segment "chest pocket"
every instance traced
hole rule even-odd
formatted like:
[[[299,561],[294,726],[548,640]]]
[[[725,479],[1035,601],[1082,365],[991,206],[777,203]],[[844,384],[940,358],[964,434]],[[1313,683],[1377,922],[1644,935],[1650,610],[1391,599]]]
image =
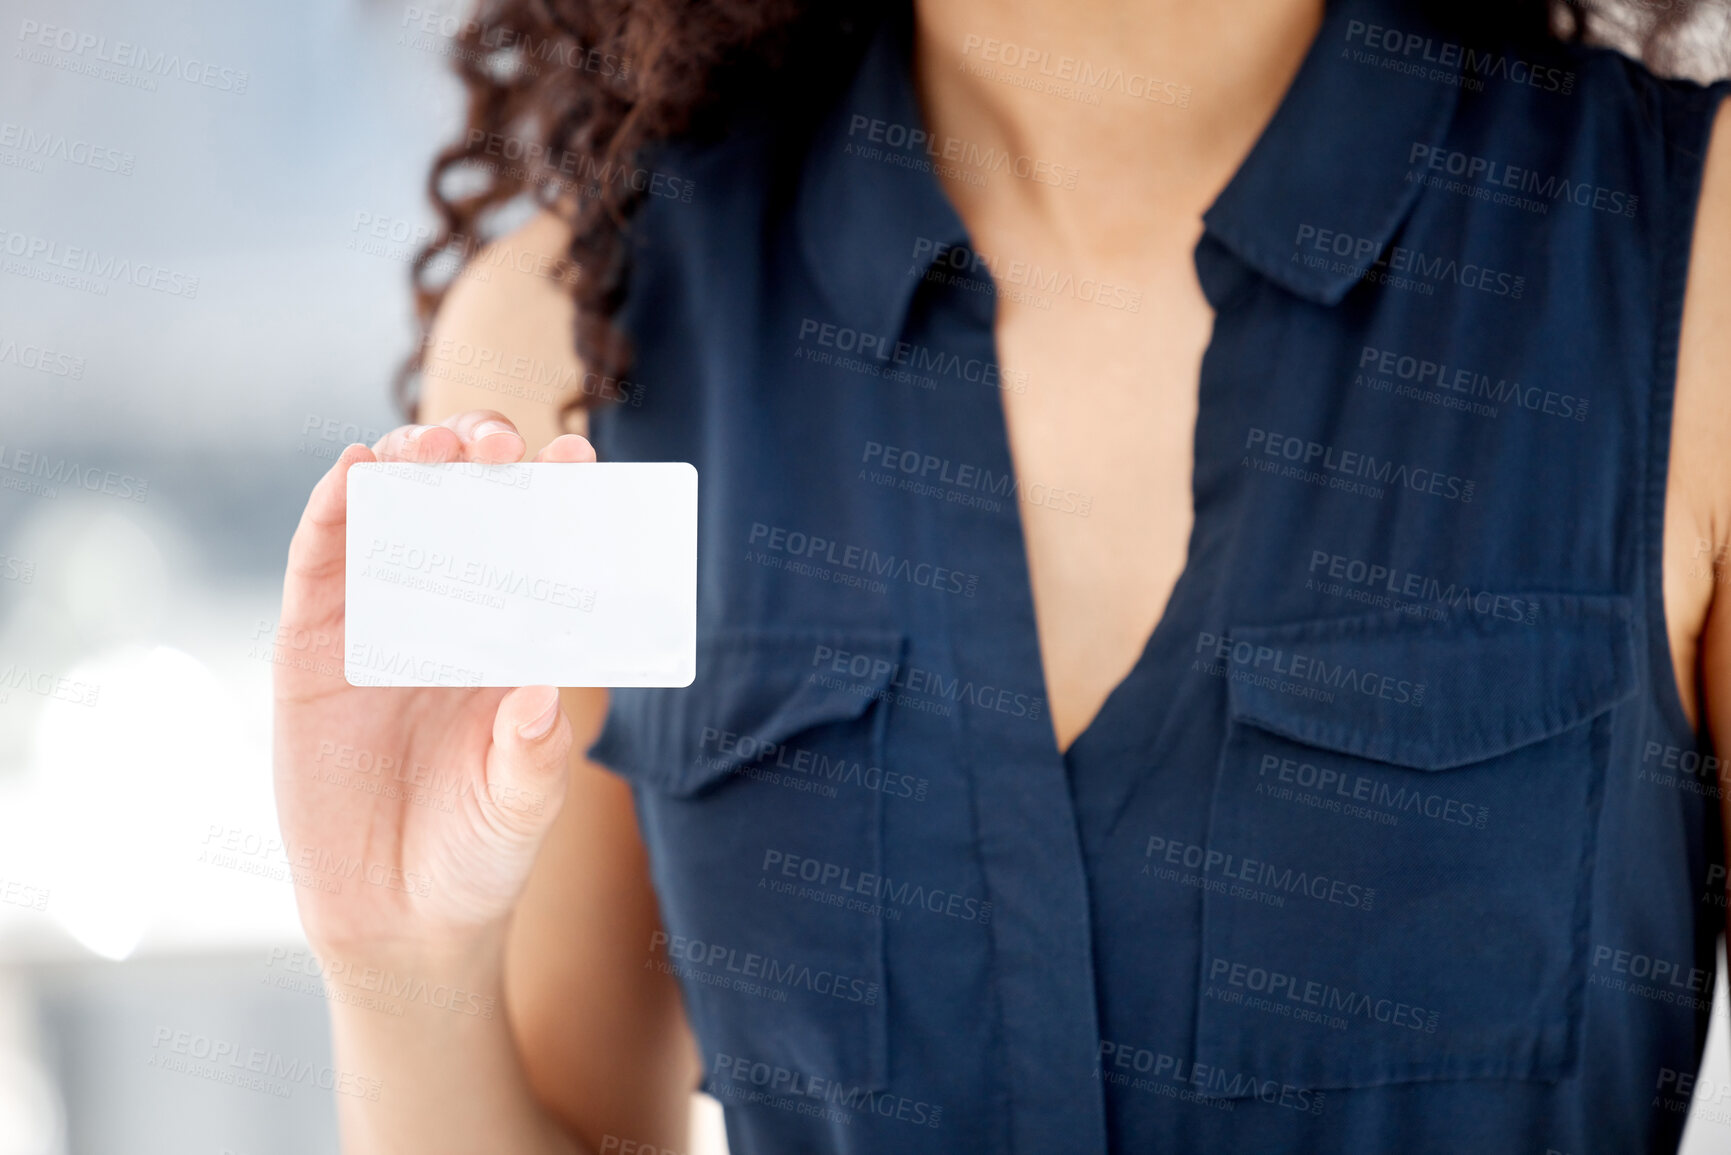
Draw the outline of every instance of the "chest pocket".
[[[1441,623],[1380,614],[1242,629],[1232,635],[1230,719],[1219,768],[1207,843],[1190,866],[1206,889],[1195,1058],[1228,1074],[1229,1098],[1275,1081],[1300,1087],[1357,1087],[1404,1081],[1483,1077],[1557,1080],[1573,1067],[1588,948],[1591,878],[1613,707],[1637,688],[1628,599],[1539,594],[1483,606],[1462,605]]]
[[[708,1090],[730,1103],[743,1094],[803,1089],[821,1078],[850,1089],[881,1090],[887,1083],[883,926],[872,893],[881,872],[885,796],[902,788],[882,763],[887,703],[881,700],[902,652],[900,633],[744,630],[699,639],[696,680],[687,689],[614,690],[606,725],[589,755],[632,781],[668,941],[651,944],[647,964],[677,973],[704,1057]],[[841,682],[811,678],[833,652],[850,654],[860,676]]]

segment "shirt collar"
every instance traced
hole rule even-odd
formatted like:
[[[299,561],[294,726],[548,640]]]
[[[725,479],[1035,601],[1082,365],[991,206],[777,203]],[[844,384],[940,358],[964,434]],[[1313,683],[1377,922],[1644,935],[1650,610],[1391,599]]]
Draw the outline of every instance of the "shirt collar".
[[[1338,303],[1379,257],[1409,213],[1422,185],[1408,180],[1406,159],[1414,142],[1442,141],[1454,114],[1461,75],[1458,67],[1436,62],[1448,38],[1423,17],[1421,5],[1375,0],[1330,0],[1318,35],[1274,116],[1239,169],[1203,217],[1205,229],[1254,270],[1301,297],[1328,305]],[[1324,229],[1351,241],[1330,246],[1321,261],[1302,259]],[[1378,33],[1398,37],[1403,51],[1380,51],[1365,42]]]
[[[1241,166],[1202,218],[1206,230],[1256,272],[1303,298],[1331,305],[1339,302],[1393,240],[1422,187],[1407,179],[1405,159],[1413,143],[1441,141],[1456,109],[1460,67],[1437,63],[1434,50],[1448,40],[1423,17],[1421,5],[1378,0],[1329,0],[1322,26],[1274,116]],[[911,20],[903,5],[895,5],[871,38],[845,96],[818,128],[808,153],[796,208],[800,246],[821,290],[844,324],[892,337],[899,333],[917,285],[944,246],[967,245],[967,233],[934,172],[936,146],[928,145],[911,69]],[[1297,240],[1305,228],[1351,238],[1348,255],[1306,261]],[[1365,43],[1376,28],[1412,47],[1404,53],[1378,51]]]
[[[843,323],[892,338],[899,333],[920,279],[945,246],[966,246],[969,237],[933,169],[937,147],[929,144],[915,89],[911,61],[911,5],[893,5],[871,37],[851,83],[833,111],[821,122],[807,155],[796,210],[800,243],[819,286]]]

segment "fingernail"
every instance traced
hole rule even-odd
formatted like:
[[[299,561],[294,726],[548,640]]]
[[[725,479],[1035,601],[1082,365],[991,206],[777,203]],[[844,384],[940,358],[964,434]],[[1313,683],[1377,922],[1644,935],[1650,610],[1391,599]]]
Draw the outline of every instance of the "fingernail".
[[[519,736],[526,741],[535,741],[549,732],[558,716],[560,703],[557,689],[552,689],[551,702],[543,713],[533,721],[518,726]]]
[[[430,427],[425,425],[416,425],[411,427],[404,433],[404,440],[405,444],[412,445],[416,443],[419,439]]]
[[[494,420],[487,420],[476,426],[473,432],[474,439],[478,441],[492,435],[500,433],[511,433],[516,432],[508,424]]]

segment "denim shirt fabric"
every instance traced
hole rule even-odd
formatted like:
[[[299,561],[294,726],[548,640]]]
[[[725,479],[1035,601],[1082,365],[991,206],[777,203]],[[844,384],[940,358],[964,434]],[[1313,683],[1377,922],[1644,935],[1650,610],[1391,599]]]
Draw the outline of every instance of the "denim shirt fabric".
[[[1148,309],[1133,288],[974,250],[935,173],[944,164],[992,180],[1071,179],[926,133],[910,78],[905,13],[868,31],[823,108],[742,110],[723,137],[668,145],[653,160],[690,199],[652,196],[633,226],[634,269],[622,322],[637,347],[631,402],[596,412],[593,437],[604,459],[692,461],[700,474],[698,679],[686,690],[617,690],[592,756],[631,782],[667,934],[641,946],[643,963],[678,975],[734,1152],[1330,1152],[1621,1153],[1675,1148],[1705,1036],[1723,888],[1716,775],[1678,700],[1663,624],[1660,541],[1682,294],[1708,128],[1724,88],[1660,80],[1608,50],[1459,44],[1394,0],[1337,0],[1273,121],[1205,217],[1195,268],[1217,319],[1201,371],[1188,562],[1145,652],[1066,754],[1054,746],[1020,519],[1088,516],[1092,495],[1012,469],[1002,395],[1059,386],[998,365],[993,326],[999,292],[1069,308]],[[1149,117],[1189,114],[1163,81]]]

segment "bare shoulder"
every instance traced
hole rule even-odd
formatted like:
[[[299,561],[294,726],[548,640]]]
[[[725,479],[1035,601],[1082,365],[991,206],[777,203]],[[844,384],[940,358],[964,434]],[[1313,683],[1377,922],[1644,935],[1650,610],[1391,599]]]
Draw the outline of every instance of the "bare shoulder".
[[[1731,733],[1731,596],[1719,596],[1731,578],[1731,423],[1731,100],[1720,105],[1711,135],[1693,237],[1679,353],[1665,522],[1664,565],[1667,618],[1684,701],[1694,706],[1694,672],[1699,668],[1709,716],[1721,733]]]
[[[571,236],[565,222],[550,213],[541,213],[514,231],[478,251],[448,293],[429,333],[425,358],[420,420],[437,422],[450,414],[480,408],[499,410],[513,420],[528,442],[530,455],[562,432],[585,432],[581,414],[562,424],[559,410],[582,387],[583,371],[572,342],[575,311],[570,279],[562,260]]]

